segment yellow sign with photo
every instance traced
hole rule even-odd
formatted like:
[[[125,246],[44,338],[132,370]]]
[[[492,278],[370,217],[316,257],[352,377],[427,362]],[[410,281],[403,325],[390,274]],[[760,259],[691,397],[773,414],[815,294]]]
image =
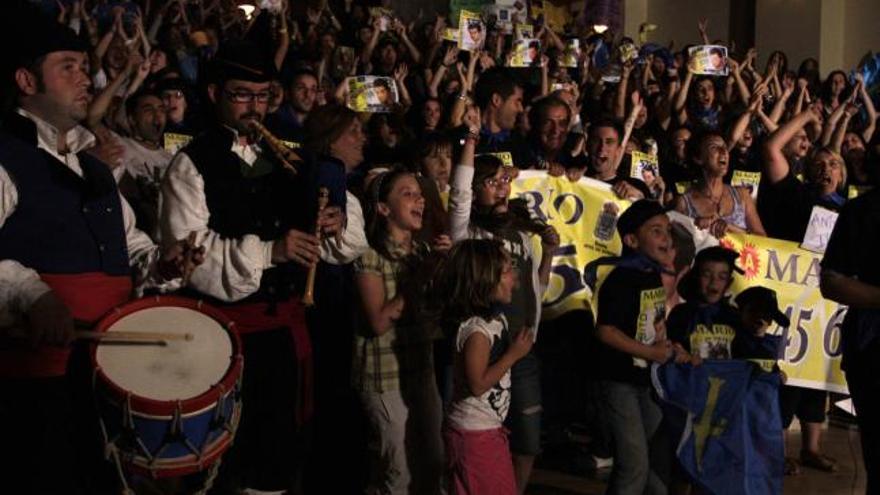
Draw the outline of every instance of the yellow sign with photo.
[[[178,152],[182,148],[188,144],[193,138],[193,136],[184,134],[174,133],[163,133],[163,148],[167,151],[173,154]]]
[[[509,152],[492,152],[490,153],[484,153],[480,155],[488,155],[493,156],[499,159],[502,163],[504,167],[514,167],[513,155]]]

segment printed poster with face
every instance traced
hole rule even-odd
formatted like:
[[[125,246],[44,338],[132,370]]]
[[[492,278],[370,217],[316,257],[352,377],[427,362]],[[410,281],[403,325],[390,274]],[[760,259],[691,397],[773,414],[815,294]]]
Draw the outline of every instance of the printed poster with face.
[[[163,148],[167,151],[173,154],[177,153],[182,148],[188,144],[193,138],[193,136],[184,134],[172,133],[167,132],[163,134]]]
[[[625,64],[629,62],[632,62],[638,59],[638,48],[632,43],[627,42],[620,45],[618,48],[621,63]]]
[[[381,32],[387,32],[391,26],[393,15],[392,11],[386,8],[380,7],[371,7],[369,10],[371,17],[380,19],[380,23],[379,28]]]
[[[560,57],[560,66],[568,68],[577,68],[581,53],[580,44],[580,39],[574,38],[566,41],[564,49]]]
[[[689,56],[688,67],[689,71],[697,75],[728,76],[728,53],[726,47],[719,45],[700,45],[689,48],[688,54]]]
[[[371,113],[390,113],[399,100],[398,91],[395,82],[392,78],[375,76],[357,76],[349,80],[347,106],[356,112]]]
[[[490,25],[494,24],[495,28],[499,30],[504,34],[513,34],[513,15],[510,8],[495,4],[490,4],[483,7],[482,12],[484,17]]]
[[[635,340],[646,345],[652,345],[660,334],[665,334],[665,306],[666,296],[665,289],[661,287],[660,288],[641,291],[640,298],[640,309],[638,323],[636,330]],[[646,368],[648,364],[645,359],[633,357],[633,365],[637,367]]]
[[[513,53],[510,62],[510,67],[527,67],[540,66],[541,50],[541,44],[539,40],[535,39],[524,39],[520,40],[516,40],[513,45]]]
[[[484,23],[481,18],[479,13],[463,10],[462,9],[459,20],[459,49],[466,51],[477,51],[481,50],[485,42],[486,28]]]
[[[754,200],[757,200],[758,192],[761,179],[761,172],[751,172],[735,169],[732,174],[730,185],[736,187],[745,187],[749,189],[750,194]]]
[[[649,188],[654,186],[660,174],[658,156],[637,151],[631,152],[631,159],[630,176],[644,182]]]

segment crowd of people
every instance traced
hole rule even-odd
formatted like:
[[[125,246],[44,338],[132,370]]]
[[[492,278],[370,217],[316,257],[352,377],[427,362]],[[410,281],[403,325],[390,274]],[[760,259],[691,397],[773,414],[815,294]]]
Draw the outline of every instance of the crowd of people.
[[[719,246],[696,251],[693,238],[670,221],[673,210],[716,239],[738,231],[801,243],[815,206],[841,213],[822,266],[822,293],[853,308],[844,324],[844,363],[859,421],[869,493],[880,489],[880,433],[870,419],[878,416],[880,275],[872,248],[878,233],[875,186],[880,157],[876,109],[862,76],[837,70],[823,76],[815,58],[791,66],[784,52],[772,52],[761,70],[756,49],[727,53],[728,76],[698,75],[688,65],[688,48],[633,40],[609,30],[598,34],[577,19],[563,28],[532,19],[536,65],[510,68],[514,33],[491,14],[466,29],[482,48],[465,52],[447,33],[458,20],[442,16],[397,17],[389,3],[267,0],[244,8],[232,0],[60,0],[11,4],[2,29],[15,35],[3,54],[4,102],[0,146],[0,432],[16,458],[2,469],[17,493],[119,493],[121,480],[104,455],[85,344],[74,329],[91,328],[112,308],[146,294],[173,294],[206,302],[235,322],[245,366],[240,385],[241,417],[232,445],[216,469],[164,481],[126,472],[124,485],[142,493],[525,493],[536,460],[554,432],[574,420],[587,421],[593,456],[613,459],[607,493],[701,493],[675,458],[649,378],[650,363],[750,358],[773,374],[784,343],[768,329],[791,324],[771,290],[757,286],[730,298],[738,253]],[[542,323],[542,302],[561,237],[510,192],[520,170],[538,170],[576,182],[585,177],[607,184],[618,197],[633,201],[615,222],[624,250],[598,289],[597,314],[579,310]],[[785,457],[786,476],[806,468],[834,472],[838,463],[821,450],[828,393],[782,385],[779,398],[784,428],[800,419],[803,447]],[[658,159],[635,178],[629,166],[636,151]],[[570,40],[580,40],[575,64],[565,63]],[[314,307],[299,301],[314,276]],[[698,26],[705,45],[711,44],[705,21]],[[376,113],[354,104],[360,95]],[[741,172],[761,179],[742,183]]]

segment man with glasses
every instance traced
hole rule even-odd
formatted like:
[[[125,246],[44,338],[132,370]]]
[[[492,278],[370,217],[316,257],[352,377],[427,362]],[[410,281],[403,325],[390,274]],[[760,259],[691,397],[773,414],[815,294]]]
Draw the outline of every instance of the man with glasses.
[[[266,125],[273,133],[283,139],[296,143],[302,143],[304,131],[304,123],[309,114],[316,107],[316,99],[319,88],[317,75],[309,69],[301,69],[294,72],[287,87],[287,101],[273,114],[267,116]]]
[[[264,493],[282,493],[291,489],[302,459],[300,427],[311,414],[311,346],[300,301],[307,269],[317,262],[322,251],[329,249],[315,234],[316,222],[323,235],[333,236],[341,230],[343,218],[340,208],[332,205],[317,213],[317,185],[312,168],[299,161],[296,175],[283,167],[250,123],[264,120],[270,97],[270,82],[276,75],[270,57],[250,42],[239,42],[221,47],[214,60],[206,93],[214,106],[215,121],[174,157],[163,182],[160,223],[163,238],[196,231],[198,243],[206,247],[206,263],[194,271],[183,293],[211,303],[233,319],[242,341],[245,366],[242,387],[243,413],[234,446],[225,456],[216,485],[222,493],[237,493],[242,489],[258,490]]]

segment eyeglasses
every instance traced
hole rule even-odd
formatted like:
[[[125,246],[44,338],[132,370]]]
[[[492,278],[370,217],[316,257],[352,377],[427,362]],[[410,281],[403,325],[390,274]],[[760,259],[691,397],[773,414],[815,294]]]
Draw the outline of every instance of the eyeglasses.
[[[229,92],[225,91],[226,94],[229,100],[234,103],[250,103],[256,100],[257,102],[264,103],[269,101],[271,95],[268,91],[256,93],[248,91],[239,91]]]
[[[485,179],[483,183],[485,187],[494,188],[500,185],[505,185],[510,184],[512,180],[510,176],[504,175],[499,178],[493,177]]]

